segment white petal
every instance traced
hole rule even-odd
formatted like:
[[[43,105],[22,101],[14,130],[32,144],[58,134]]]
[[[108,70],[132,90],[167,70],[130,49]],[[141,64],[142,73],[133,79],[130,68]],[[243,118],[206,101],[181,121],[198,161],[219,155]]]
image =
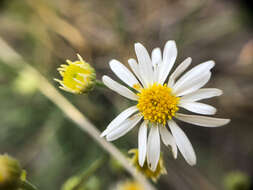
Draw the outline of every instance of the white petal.
[[[172,133],[172,134],[174,137],[179,150],[185,159],[187,163],[191,165],[195,165],[196,163],[196,155],[193,148],[191,143],[185,134],[182,130],[175,122],[171,120],[171,121],[168,122],[168,124]]]
[[[135,50],[139,65],[139,69],[140,73],[146,84],[152,84],[153,82],[153,75],[152,64],[151,59],[146,49],[142,44],[138,43],[136,43],[135,46]]]
[[[186,102],[184,103],[180,102],[179,105],[181,107],[185,108],[185,109],[195,113],[209,115],[214,115],[216,112],[217,111],[215,107],[202,103],[196,102]]]
[[[140,85],[138,81],[135,77],[123,64],[116,60],[111,60],[109,64],[111,69],[112,69],[112,70],[117,76],[119,78],[129,86],[133,88],[134,85]]]
[[[131,129],[135,127],[142,118],[142,117],[139,113],[131,117],[126,120],[117,128],[109,133],[106,137],[107,141],[113,141],[121,137],[131,130]]]
[[[205,62],[196,66],[186,73],[177,81],[173,87],[174,90],[177,91],[178,91],[178,87],[179,89],[183,84],[192,80],[200,75],[209,71],[210,71],[210,69],[214,67],[215,63],[212,61],[209,61]]]
[[[163,57],[163,63],[159,65],[159,83],[162,84],[164,83],[175,62],[177,55],[177,49],[175,41],[167,41],[164,48]]]
[[[160,126],[160,132],[161,138],[163,142],[166,146],[169,146],[170,145],[172,149],[173,156],[176,160],[177,156],[177,148],[176,143],[174,138],[165,126]]]
[[[222,95],[222,90],[214,88],[204,88],[200,89],[192,93],[188,94],[184,96],[180,99],[180,102],[193,102],[205,99],[211,98],[213,97]]]
[[[205,127],[219,127],[225,125],[230,122],[230,119],[215,118],[203,116],[195,115],[190,115],[178,113],[176,114],[176,118],[182,121],[192,124]]]
[[[116,128],[117,127],[124,121],[134,113],[138,111],[138,108],[135,106],[133,106],[128,108],[122,112],[114,119],[110,122],[110,123],[100,136],[102,137],[106,135]]]
[[[107,76],[103,76],[102,79],[103,82],[107,87],[121,95],[129,99],[134,100],[138,100],[138,96],[126,87],[120,84],[109,77]]]
[[[145,120],[141,125],[139,129],[138,138],[138,157],[139,165],[142,167],[145,162],[147,149],[147,123]]]
[[[210,79],[211,77],[211,72],[206,72],[192,79],[191,80],[184,83],[176,90],[173,87],[172,89],[174,94],[178,96],[182,96],[188,94],[197,90],[204,86]]]
[[[160,140],[158,126],[152,126],[150,132],[149,132],[147,148],[147,160],[149,168],[153,171],[155,171],[159,160],[160,158]]]
[[[160,48],[157,48],[153,49],[151,56],[153,67],[156,67],[160,62],[161,64],[162,58],[161,49]]]
[[[140,73],[139,65],[138,64],[135,59],[132,58],[128,60],[128,62],[132,70],[137,77],[140,81],[142,83],[143,87],[147,87],[146,83],[145,82]]]
[[[171,75],[168,82],[168,86],[172,87],[175,83],[175,80],[189,67],[192,61],[193,60],[189,57],[183,61],[176,69]]]

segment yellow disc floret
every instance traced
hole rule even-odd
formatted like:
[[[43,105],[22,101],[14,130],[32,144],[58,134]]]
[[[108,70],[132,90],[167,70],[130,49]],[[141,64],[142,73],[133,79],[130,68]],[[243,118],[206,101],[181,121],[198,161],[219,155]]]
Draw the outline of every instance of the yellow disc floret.
[[[116,190],[144,190],[144,189],[141,185],[141,184],[136,181],[126,181],[121,183],[117,186]]]
[[[165,169],[163,162],[163,158],[161,154],[160,157],[157,167],[155,171],[153,171],[148,167],[147,160],[145,160],[145,162],[143,166],[140,166],[138,160],[138,149],[132,149],[128,152],[131,154],[132,154],[132,159],[131,157],[130,161],[132,164],[136,169],[136,170],[144,175],[148,178],[152,179],[155,183],[158,180],[161,175],[167,174],[166,167]]]
[[[157,85],[156,83],[151,86],[145,89],[143,89],[137,94],[139,97],[137,106],[146,121],[147,120],[153,123],[159,123],[165,125],[168,120],[172,119],[172,118],[178,110],[178,106],[179,98],[172,94],[172,90],[165,84],[164,85],[158,84]]]
[[[66,91],[77,94],[81,94],[89,91],[94,87],[95,83],[96,76],[95,71],[91,66],[82,59],[80,55],[78,55],[79,60],[74,62],[67,60],[68,65],[61,65],[61,66],[58,70],[62,76],[62,80],[54,79],[61,84],[60,88]]]

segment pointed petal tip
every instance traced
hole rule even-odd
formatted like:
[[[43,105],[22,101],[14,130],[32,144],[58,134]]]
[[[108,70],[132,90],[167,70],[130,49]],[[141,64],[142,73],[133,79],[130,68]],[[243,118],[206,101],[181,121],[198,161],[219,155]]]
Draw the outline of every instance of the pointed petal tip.
[[[137,41],[134,45],[135,48],[140,48],[138,47],[144,46],[140,43],[138,42]]]
[[[177,159],[178,154],[177,145],[174,151],[172,147],[172,154],[174,159]]]
[[[187,163],[191,166],[195,166],[197,163],[197,158],[195,153],[195,156],[189,159],[185,159]]]
[[[114,139],[108,138],[110,137],[106,136],[106,140],[109,142],[114,141]]]
[[[107,130],[103,131],[100,135],[101,139],[102,138],[106,135],[106,131]]]
[[[220,127],[221,127],[228,124],[231,120],[232,119],[221,119],[220,125],[217,126]]]
[[[107,75],[103,75],[102,77],[102,81],[103,81],[107,78],[109,77]]]
[[[215,65],[215,61],[211,60],[208,61],[210,65],[210,69],[212,69]]]
[[[227,123],[231,122],[231,119],[224,119],[225,121],[224,120],[224,125],[229,124]]]
[[[219,91],[218,96],[222,95],[223,94],[223,90],[219,89],[218,88]]]
[[[189,162],[187,163],[191,166],[195,166],[196,165],[196,161],[189,163]]]
[[[175,49],[177,52],[177,46],[175,41],[173,40],[168,40],[165,45],[164,47],[166,47],[170,46],[168,47],[172,46],[174,50]]]
[[[187,61],[192,62],[192,58],[191,57],[187,57],[186,60]]]
[[[161,52],[160,51],[162,50],[158,47],[157,47],[153,49],[154,52],[157,51]]]
[[[138,161],[140,166],[143,167],[144,163],[145,160],[141,160],[139,156]]]
[[[155,172],[156,168],[152,167],[150,168],[152,172]]]
[[[118,60],[114,59],[111,59],[109,62],[109,64],[111,64],[116,63],[114,62]]]
[[[169,40],[165,43],[167,44],[171,44],[169,43],[174,44],[176,45],[176,41],[174,40]]]
[[[153,172],[155,172],[156,168],[156,165],[155,165],[151,163],[148,164],[149,169]]]

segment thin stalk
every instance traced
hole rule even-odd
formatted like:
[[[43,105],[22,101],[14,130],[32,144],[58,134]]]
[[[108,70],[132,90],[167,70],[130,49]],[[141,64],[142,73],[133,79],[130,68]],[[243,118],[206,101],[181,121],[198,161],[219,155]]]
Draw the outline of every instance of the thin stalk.
[[[26,180],[24,181],[22,181],[20,188],[24,190],[37,190],[37,188],[29,182]]]
[[[82,174],[81,173],[81,178],[80,182],[71,190],[77,190],[82,186],[84,185],[87,180],[96,170],[102,166],[102,165],[106,160],[106,158],[104,157],[102,158],[97,159],[94,163],[93,161],[92,165]]]

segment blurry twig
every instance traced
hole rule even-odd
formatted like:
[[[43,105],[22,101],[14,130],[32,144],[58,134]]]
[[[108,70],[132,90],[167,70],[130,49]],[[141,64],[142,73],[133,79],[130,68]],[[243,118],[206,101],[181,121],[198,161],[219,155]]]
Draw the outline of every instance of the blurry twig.
[[[38,71],[31,66],[13,49],[0,37],[0,58],[2,61],[15,69],[19,69],[26,68],[30,70],[34,75],[39,82],[38,87],[42,94],[43,94],[62,110],[66,116],[79,126],[80,128],[90,136],[105,150],[118,160],[127,171],[137,180],[142,183],[146,190],[155,190],[155,188],[150,184],[146,178],[139,173],[137,173],[134,167],[130,165],[130,164],[123,154],[112,144],[108,142],[104,139],[100,137],[100,131],[88,120],[83,116],[81,112],[64,97],[48,82],[46,78],[41,75]]]
[[[71,24],[59,16],[52,10],[46,5],[40,1],[29,0],[25,0],[35,11],[39,16],[42,21],[52,30],[60,35],[69,41],[74,47],[79,48],[85,48],[87,43],[83,36],[81,34],[79,30]]]

